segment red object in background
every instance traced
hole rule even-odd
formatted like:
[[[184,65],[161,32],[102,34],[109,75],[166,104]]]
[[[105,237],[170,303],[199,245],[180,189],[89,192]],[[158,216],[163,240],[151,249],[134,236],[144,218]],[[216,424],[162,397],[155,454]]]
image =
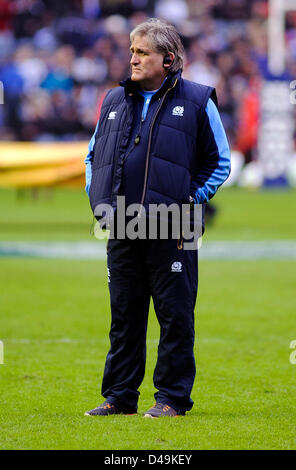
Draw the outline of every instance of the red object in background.
[[[97,112],[96,110],[95,125],[96,125],[100,117],[101,112],[102,104],[107,92],[103,92],[100,96],[99,100],[98,101]]]
[[[7,0],[0,0],[0,31],[3,31],[11,29],[12,23],[11,25],[12,21],[15,11],[15,7],[13,3],[11,1]]]
[[[243,96],[240,109],[238,116],[239,121],[236,142],[236,148],[243,153],[247,157],[257,145],[258,135],[260,104],[260,100],[259,96],[260,90],[260,84],[256,78],[255,80],[251,81],[249,90]]]

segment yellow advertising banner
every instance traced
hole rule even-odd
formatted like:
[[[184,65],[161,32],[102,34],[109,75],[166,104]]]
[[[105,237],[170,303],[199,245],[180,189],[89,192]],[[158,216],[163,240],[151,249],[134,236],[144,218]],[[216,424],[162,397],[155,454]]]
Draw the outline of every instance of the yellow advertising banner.
[[[85,167],[84,160],[88,151],[88,142],[66,142],[61,143],[51,142],[42,143],[20,142],[2,142],[0,145],[0,187],[12,187],[21,188],[30,187],[53,186],[58,185],[83,187],[84,182]]]

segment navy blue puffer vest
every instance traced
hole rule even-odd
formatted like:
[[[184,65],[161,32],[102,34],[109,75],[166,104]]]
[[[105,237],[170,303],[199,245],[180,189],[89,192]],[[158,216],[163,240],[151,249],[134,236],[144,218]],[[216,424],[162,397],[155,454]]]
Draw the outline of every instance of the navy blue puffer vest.
[[[148,147],[146,153],[145,176],[141,201],[147,211],[149,204],[155,204],[188,203],[191,192],[191,185],[198,170],[199,156],[197,152],[197,145],[203,112],[210,97],[216,102],[216,94],[213,88],[198,84],[182,79],[180,70],[178,73],[169,77],[162,88],[158,106],[152,119],[149,134]],[[115,209],[121,183],[124,159],[133,121],[133,98],[137,85],[130,80],[126,80],[122,85],[109,91],[104,100],[101,111],[99,128],[96,137],[92,167],[92,177],[90,189],[90,202],[93,213],[97,205],[104,203],[110,204]]]

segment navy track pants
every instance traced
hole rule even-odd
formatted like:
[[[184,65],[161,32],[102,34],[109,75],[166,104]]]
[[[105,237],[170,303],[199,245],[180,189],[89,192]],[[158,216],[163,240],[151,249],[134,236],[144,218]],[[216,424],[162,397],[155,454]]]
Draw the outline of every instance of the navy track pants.
[[[190,396],[195,378],[194,341],[194,310],[197,294],[198,272],[197,250],[178,249],[178,241],[174,239],[164,240],[128,240],[110,239],[107,246],[107,257],[111,311],[110,349],[107,355],[102,386],[102,395],[111,403],[115,403],[123,412],[134,412],[137,408],[139,393],[138,389],[144,377],[146,356],[146,338],[148,314],[151,296],[160,327],[160,336],[157,362],[154,373],[154,385],[157,390],[155,397],[156,401],[170,405],[183,414],[192,408],[193,402]]]

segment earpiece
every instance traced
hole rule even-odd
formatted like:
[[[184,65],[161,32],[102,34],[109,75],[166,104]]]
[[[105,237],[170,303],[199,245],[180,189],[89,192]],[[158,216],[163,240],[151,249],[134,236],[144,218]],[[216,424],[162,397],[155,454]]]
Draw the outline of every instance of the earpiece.
[[[172,61],[171,57],[168,55],[166,55],[163,60],[163,66],[166,65],[171,65]]]

